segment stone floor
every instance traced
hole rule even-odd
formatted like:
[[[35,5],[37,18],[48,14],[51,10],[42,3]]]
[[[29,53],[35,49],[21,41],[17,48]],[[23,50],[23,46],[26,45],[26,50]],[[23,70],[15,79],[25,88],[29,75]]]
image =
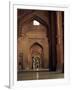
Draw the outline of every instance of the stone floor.
[[[33,80],[46,79],[55,79],[64,78],[64,74],[59,72],[55,72],[41,71],[20,71],[22,72],[18,72],[17,77],[18,82],[19,81],[24,80]]]

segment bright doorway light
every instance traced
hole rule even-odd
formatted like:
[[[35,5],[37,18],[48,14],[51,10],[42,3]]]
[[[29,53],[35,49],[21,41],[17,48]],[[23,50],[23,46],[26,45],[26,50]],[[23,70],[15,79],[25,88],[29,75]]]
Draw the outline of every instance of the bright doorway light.
[[[33,20],[33,25],[37,25],[37,26],[41,24],[36,20]]]

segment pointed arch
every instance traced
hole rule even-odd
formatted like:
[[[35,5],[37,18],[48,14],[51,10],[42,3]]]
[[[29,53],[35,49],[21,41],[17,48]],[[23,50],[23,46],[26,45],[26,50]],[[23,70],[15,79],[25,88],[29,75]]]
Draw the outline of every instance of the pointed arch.
[[[42,48],[43,51],[43,46],[37,42],[36,42],[32,44],[30,48],[31,50],[32,47],[36,45]]]
[[[43,56],[44,58],[43,51],[43,46],[41,45],[37,42],[36,42],[32,44],[30,48],[30,50],[31,54],[30,52],[31,58],[30,56],[32,63],[32,69],[33,67],[34,62],[33,64],[34,60],[33,62],[34,58],[35,60],[39,59],[39,63],[38,64],[39,68],[42,68],[43,66]]]
[[[26,17],[27,18],[23,17],[24,18],[19,21],[22,27],[23,23],[25,23],[30,20],[31,21],[36,20],[46,27],[47,28],[49,28],[49,23],[42,18],[42,17],[35,14],[31,14],[33,15],[28,16],[30,15],[26,16]]]

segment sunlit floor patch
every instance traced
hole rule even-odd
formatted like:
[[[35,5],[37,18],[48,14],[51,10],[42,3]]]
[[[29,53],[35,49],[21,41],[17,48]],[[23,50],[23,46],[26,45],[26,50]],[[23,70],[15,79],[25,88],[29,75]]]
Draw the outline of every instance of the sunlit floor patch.
[[[64,78],[64,74],[63,73],[55,72],[46,72],[48,71],[41,72],[43,71],[39,72],[38,71],[34,72],[28,72],[22,71],[24,72],[18,72],[18,74],[17,78],[19,81],[22,80],[33,80],[46,79],[55,79]]]

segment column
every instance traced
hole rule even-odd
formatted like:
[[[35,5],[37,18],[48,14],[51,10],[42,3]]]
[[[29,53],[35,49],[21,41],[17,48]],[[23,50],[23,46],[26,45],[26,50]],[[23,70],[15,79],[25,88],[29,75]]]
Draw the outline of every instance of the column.
[[[57,11],[56,15],[57,13],[57,46],[56,44],[57,48],[57,71],[62,72],[64,62],[63,57],[64,57],[63,48],[63,34],[62,21],[62,12],[61,11]]]
[[[50,37],[49,50],[50,57],[49,60],[50,58],[49,63],[49,67],[50,71],[56,71],[56,12],[53,11],[48,13],[50,13],[50,21],[49,19],[50,23],[50,28],[49,33],[50,35],[49,34]]]

